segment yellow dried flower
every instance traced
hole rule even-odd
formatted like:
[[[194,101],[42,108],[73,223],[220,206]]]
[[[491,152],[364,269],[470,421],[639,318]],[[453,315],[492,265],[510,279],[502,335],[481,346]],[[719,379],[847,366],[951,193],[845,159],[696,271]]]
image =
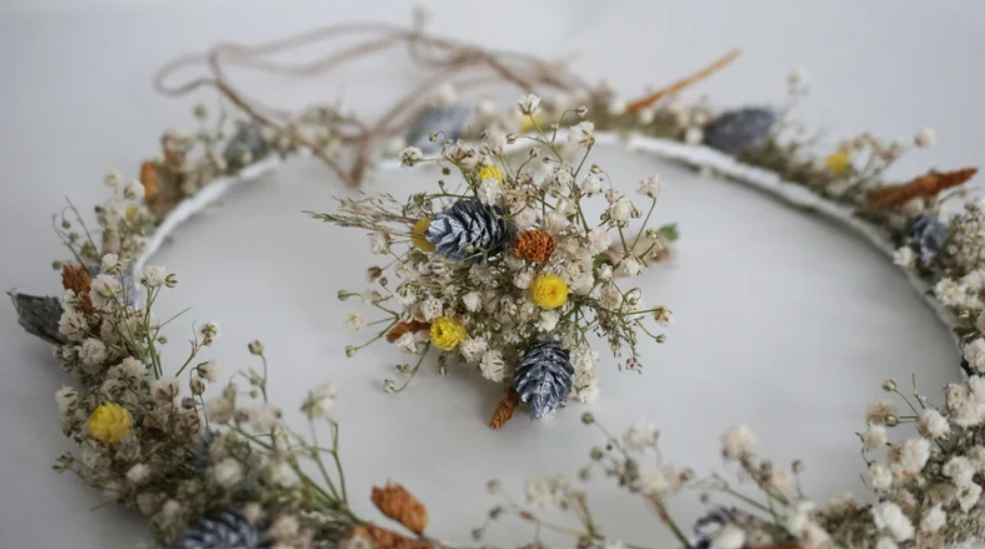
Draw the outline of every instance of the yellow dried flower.
[[[851,166],[849,154],[844,150],[840,150],[837,152],[833,153],[826,158],[825,163],[828,170],[839,175],[846,173]]]
[[[533,282],[530,288],[532,301],[538,306],[546,310],[551,310],[562,306],[567,302],[568,294],[568,287],[564,280],[559,276],[547,274],[538,276]]]
[[[411,241],[412,245],[426,252],[433,252],[435,249],[435,245],[428,241],[425,236],[431,222],[430,217],[422,217],[415,223],[412,230]]]
[[[133,419],[129,411],[115,403],[108,402],[101,405],[94,410],[88,422],[88,429],[91,436],[105,443],[112,444],[118,443],[131,432]]]
[[[430,330],[430,334],[431,342],[437,347],[443,350],[453,350],[466,338],[467,334],[466,328],[462,322],[456,318],[443,316],[436,319],[432,324]]]
[[[504,176],[503,171],[499,168],[495,166],[484,166],[478,173],[478,177],[480,181],[488,179],[494,179],[502,183]]]
[[[534,131],[542,124],[543,118],[541,114],[537,114],[532,116],[528,115],[524,115],[521,120],[519,130],[520,133],[526,133]]]

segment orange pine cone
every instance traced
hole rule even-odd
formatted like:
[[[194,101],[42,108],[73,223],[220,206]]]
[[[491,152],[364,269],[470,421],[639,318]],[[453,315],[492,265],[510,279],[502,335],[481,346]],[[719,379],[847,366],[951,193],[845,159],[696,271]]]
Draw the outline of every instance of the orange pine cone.
[[[555,251],[556,245],[554,238],[547,234],[537,229],[530,229],[519,233],[514,247],[514,251],[517,257],[536,263],[545,263]]]
[[[490,427],[495,430],[501,428],[512,417],[520,402],[520,395],[515,391],[511,390],[508,394],[498,405],[490,421]]]
[[[372,501],[381,512],[389,518],[400,523],[416,534],[422,535],[428,523],[428,515],[426,507],[400,484],[388,482],[384,487],[374,487],[372,491]]]
[[[400,337],[409,332],[416,332],[429,329],[431,325],[426,323],[415,320],[408,322],[398,322],[387,334],[386,338],[389,343],[395,343]]]
[[[882,208],[898,206],[918,197],[930,197],[935,196],[943,190],[961,185],[971,179],[977,172],[977,168],[967,168],[959,170],[941,173],[931,172],[923,176],[918,177],[905,184],[886,186],[871,191],[867,196],[868,205],[873,208]]]

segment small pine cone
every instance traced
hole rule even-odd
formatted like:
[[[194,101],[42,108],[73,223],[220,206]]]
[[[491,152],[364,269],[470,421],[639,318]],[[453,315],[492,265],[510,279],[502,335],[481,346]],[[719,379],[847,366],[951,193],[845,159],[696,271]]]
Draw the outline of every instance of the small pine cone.
[[[422,540],[415,540],[372,524],[363,524],[352,531],[349,538],[360,537],[370,541],[374,549],[431,549],[435,546],[430,543]]]
[[[226,511],[213,518],[200,520],[196,525],[187,529],[183,538],[168,549],[258,549],[262,547],[261,536],[256,527],[241,514],[233,511]]]
[[[750,107],[724,113],[706,126],[704,130],[704,140],[707,145],[728,154],[737,155],[748,149],[758,146],[766,139],[777,118],[774,112],[765,108]]]
[[[536,263],[543,263],[548,260],[555,250],[556,245],[553,237],[537,229],[530,229],[520,233],[517,238],[514,249],[515,254],[522,259]]]
[[[531,418],[536,419],[548,414],[557,408],[566,398],[571,388],[574,371],[570,363],[569,352],[553,341],[538,342],[527,348],[514,376],[513,387],[522,401],[531,407]]]
[[[229,172],[236,172],[253,163],[257,162],[266,156],[270,150],[265,139],[260,125],[253,123],[241,123],[237,131],[229,141],[224,149],[223,156]]]
[[[372,491],[372,500],[375,506],[387,517],[402,524],[411,531],[422,536],[428,522],[428,515],[426,507],[401,485],[389,482],[383,487],[374,487]]]
[[[11,291],[7,293],[11,298],[18,317],[18,323],[29,333],[56,345],[60,345],[68,342],[59,330],[59,324],[63,311],[59,298],[49,296],[41,297]]]
[[[386,338],[389,343],[393,343],[400,339],[405,334],[429,329],[430,325],[427,323],[414,320],[408,322],[401,321],[397,323],[387,334]]]
[[[511,419],[520,402],[520,397],[518,393],[511,389],[508,394],[498,405],[490,421],[490,427],[493,429],[500,429],[505,423]]]
[[[434,216],[425,235],[426,239],[436,246],[436,253],[446,258],[473,263],[479,263],[487,257],[496,255],[502,251],[509,237],[510,232],[501,207],[490,207],[477,200],[465,199],[457,202],[449,209]]]

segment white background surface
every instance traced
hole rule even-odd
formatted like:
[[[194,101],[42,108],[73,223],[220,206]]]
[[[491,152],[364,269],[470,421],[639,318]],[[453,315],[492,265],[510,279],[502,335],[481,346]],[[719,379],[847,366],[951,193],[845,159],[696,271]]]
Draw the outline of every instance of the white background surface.
[[[863,494],[855,431],[862,428],[863,409],[887,376],[906,381],[913,372],[929,395],[958,374],[948,336],[891,265],[849,234],[732,184],[696,176],[658,160],[609,149],[596,157],[628,191],[642,177],[658,170],[667,182],[658,217],[679,222],[683,236],[675,262],[642,280],[649,301],[674,307],[679,322],[665,347],[648,347],[645,375],[617,374],[613,359],[602,360],[603,401],[588,408],[615,430],[644,415],[662,424],[665,455],[702,473],[719,468],[717,434],[737,420],[753,424],[778,464],[800,456],[807,462],[806,488],[821,501],[848,489]],[[350,360],[343,359],[345,306],[333,298],[339,287],[360,288],[363,268],[373,261],[360,235],[315,224],[298,214],[302,208],[327,209],[340,183],[316,163],[300,162],[227,197],[222,207],[192,221],[156,259],[181,277],[160,315],[194,305],[190,318],[219,320],[225,333],[214,351],[228,373],[247,364],[246,341],[262,338],[273,362],[273,398],[292,411],[307,386],[330,378],[342,389],[338,409],[355,507],[373,517],[368,498],[370,484],[399,479],[430,506],[434,535],[464,542],[493,501],[482,491],[487,478],[501,478],[517,496],[528,473],[575,472],[599,437],[580,425],[578,405],[541,424],[515,420],[499,433],[483,427],[500,394],[468,372],[455,372],[444,380],[427,370],[400,396],[384,396],[378,387],[399,355],[391,348],[373,348]],[[801,117],[839,137],[867,128],[886,137],[908,136],[925,124],[938,130],[939,147],[904,159],[896,172],[902,180],[933,165],[947,170],[977,163],[981,147],[985,5],[978,2],[768,2],[587,2],[442,2],[431,5],[435,30],[490,45],[554,55],[578,54],[576,68],[590,80],[607,76],[630,93],[671,81],[738,45],[746,51],[739,62],[690,94],[709,94],[720,105],[782,99],[785,75],[795,64],[810,67],[813,93],[800,110]],[[155,153],[160,130],[190,124],[191,99],[175,101],[154,96],[149,80],[158,66],[175,56],[224,40],[253,42],[335,22],[369,19],[409,22],[410,6],[394,1],[373,3],[192,2],[115,5],[9,2],[0,8],[0,161],[4,199],[0,203],[0,284],[40,293],[59,291],[49,261],[63,256],[50,229],[50,216],[69,195],[85,211],[104,196],[102,176],[111,167],[136,175],[140,159]],[[101,496],[49,470],[55,457],[71,446],[59,433],[52,393],[69,379],[58,370],[46,345],[23,335],[10,311],[0,317],[3,356],[0,396],[0,549],[125,548],[148,536],[138,516],[102,504]],[[290,102],[343,97],[366,113],[414,78],[401,56],[333,81],[267,84],[265,97]],[[631,499],[596,480],[592,490],[601,523],[630,541],[656,547],[669,539]],[[428,174],[382,173],[372,187],[404,195],[428,182]],[[531,539],[526,525],[500,527],[490,541],[521,544]],[[688,498],[673,509],[687,523],[701,510]],[[171,359],[182,355],[185,324],[172,330]]]

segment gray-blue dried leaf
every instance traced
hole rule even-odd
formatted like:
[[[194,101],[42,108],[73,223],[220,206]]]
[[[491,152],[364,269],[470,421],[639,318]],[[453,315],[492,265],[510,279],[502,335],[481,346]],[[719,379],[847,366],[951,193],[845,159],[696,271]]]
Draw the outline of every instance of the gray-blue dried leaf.
[[[63,311],[59,298],[49,296],[41,297],[10,291],[8,294],[18,315],[18,322],[27,332],[53,344],[58,345],[66,343],[65,337],[59,333],[59,322]]]
[[[429,107],[422,112],[405,134],[405,140],[408,146],[418,147],[422,152],[431,153],[440,150],[445,142],[457,140],[466,132],[474,117],[473,109],[467,105],[456,104],[446,107]],[[435,142],[430,142],[430,135],[435,133],[439,135]]]

